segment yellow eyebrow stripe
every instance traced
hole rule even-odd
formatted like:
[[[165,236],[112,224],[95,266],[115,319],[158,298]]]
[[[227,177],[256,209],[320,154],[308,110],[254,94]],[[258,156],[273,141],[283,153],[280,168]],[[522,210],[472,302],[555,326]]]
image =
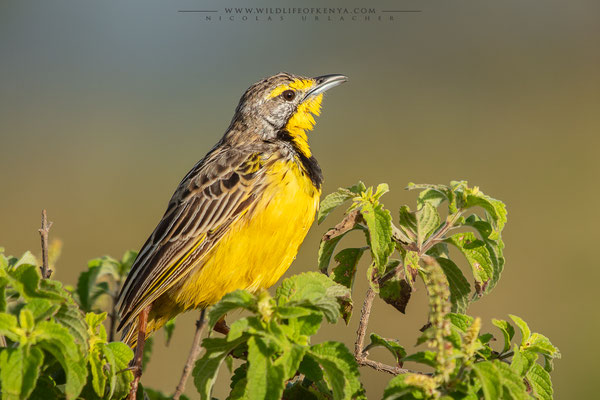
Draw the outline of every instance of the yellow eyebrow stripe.
[[[294,90],[304,91],[312,87],[316,83],[312,80],[308,79],[297,79],[289,84],[285,84],[281,85],[276,88],[269,94],[269,98],[273,98],[279,95],[285,91],[289,89]]]

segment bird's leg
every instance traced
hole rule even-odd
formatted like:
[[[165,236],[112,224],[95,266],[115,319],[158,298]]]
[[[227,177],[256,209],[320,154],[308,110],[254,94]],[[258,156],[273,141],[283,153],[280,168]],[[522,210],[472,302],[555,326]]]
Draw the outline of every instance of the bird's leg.
[[[225,320],[225,316],[223,316],[215,325],[213,329],[215,331],[222,334],[226,335],[229,333],[230,329]]]
[[[135,400],[139,383],[142,373],[142,368],[143,352],[146,336],[146,331],[148,319],[148,315],[151,308],[151,304],[141,311],[139,315],[138,332],[137,344],[133,364],[133,368],[134,380],[132,381],[129,396],[129,400]]]

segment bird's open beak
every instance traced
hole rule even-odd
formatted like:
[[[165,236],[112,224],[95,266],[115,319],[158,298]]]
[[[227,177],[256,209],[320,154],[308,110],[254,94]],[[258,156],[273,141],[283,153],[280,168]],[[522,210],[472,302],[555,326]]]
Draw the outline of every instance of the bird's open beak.
[[[318,95],[349,80],[346,76],[338,74],[331,74],[329,75],[325,75],[313,78],[316,82],[316,85],[307,92],[304,99],[306,99],[309,97]]]

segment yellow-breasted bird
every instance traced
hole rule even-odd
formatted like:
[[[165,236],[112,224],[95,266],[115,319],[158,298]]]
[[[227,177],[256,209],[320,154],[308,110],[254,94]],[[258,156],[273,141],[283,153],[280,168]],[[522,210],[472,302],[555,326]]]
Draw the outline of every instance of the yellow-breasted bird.
[[[166,212],[140,251],[119,295],[120,329],[124,327],[123,340],[133,347],[138,337],[145,338],[179,313],[192,308],[204,308],[217,302],[226,294],[237,289],[255,291],[272,286],[290,266],[314,219],[318,205],[322,181],[321,170],[308,145],[307,132],[316,124],[313,115],[319,114],[324,91],[347,81],[344,75],[330,75],[308,78],[285,73],[279,73],[254,84],[243,94],[230,125],[221,140],[184,177],[169,202]]]

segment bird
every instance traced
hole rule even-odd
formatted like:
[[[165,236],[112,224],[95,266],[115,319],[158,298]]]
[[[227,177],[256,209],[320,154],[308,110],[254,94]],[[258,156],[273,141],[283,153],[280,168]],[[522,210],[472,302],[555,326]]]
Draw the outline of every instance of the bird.
[[[122,340],[134,348],[176,315],[191,309],[205,309],[217,302],[226,294],[241,288],[255,293],[275,284],[291,265],[314,219],[319,203],[323,178],[322,171],[308,144],[307,132],[312,130],[320,112],[324,92],[347,81],[348,77],[338,74],[325,75],[311,78],[282,72],[253,83],[242,95],[229,126],[220,140],[183,178],[169,201],[165,213],[139,252],[119,293],[117,306],[120,314],[119,330],[123,329]]]

